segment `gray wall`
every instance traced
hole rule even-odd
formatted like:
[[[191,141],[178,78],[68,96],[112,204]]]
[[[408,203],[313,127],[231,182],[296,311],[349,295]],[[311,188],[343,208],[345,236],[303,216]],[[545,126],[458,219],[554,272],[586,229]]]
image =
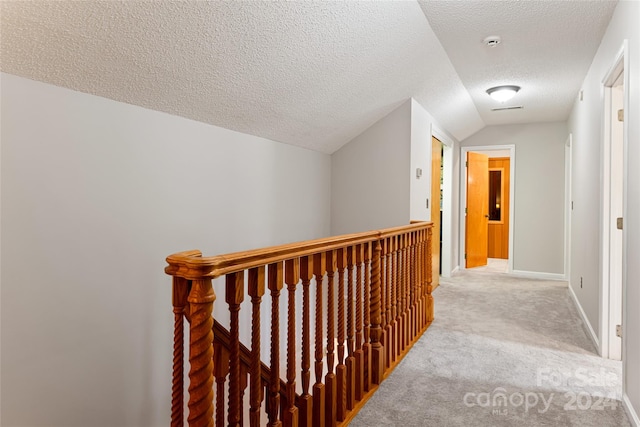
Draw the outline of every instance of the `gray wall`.
[[[571,285],[593,329],[600,339],[600,265],[599,242],[601,201],[600,192],[602,187],[600,174],[602,150],[604,102],[602,92],[602,81],[620,50],[624,39],[629,40],[629,69],[624,71],[630,75],[630,103],[624,117],[628,120],[628,162],[627,215],[625,221],[627,253],[626,276],[626,297],[623,302],[624,342],[623,346],[624,376],[626,394],[625,399],[634,407],[636,418],[640,410],[640,309],[640,225],[640,167],[640,91],[640,25],[640,2],[620,1],[582,86],[584,101],[576,101],[569,122],[569,128],[573,135],[574,146],[573,159],[573,197],[575,205],[572,224],[572,236]],[[579,277],[584,277],[582,289],[579,284]]]
[[[331,192],[331,232],[336,235],[410,224],[410,177],[411,121],[411,100],[408,100],[388,115],[377,122],[332,155]]]
[[[515,144],[515,174],[511,183],[514,187],[514,223],[511,229],[514,234],[513,267],[516,271],[539,273],[564,274],[564,144],[568,135],[567,125],[563,122],[524,124],[497,126],[489,126],[461,142],[462,147]]]
[[[1,223],[2,425],[127,426],[166,425],[170,413],[172,326],[170,278],[163,273],[167,254],[197,248],[210,255],[329,235],[330,207],[330,156],[165,114],[1,73],[2,95]],[[223,311],[223,293],[219,293],[216,308]]]

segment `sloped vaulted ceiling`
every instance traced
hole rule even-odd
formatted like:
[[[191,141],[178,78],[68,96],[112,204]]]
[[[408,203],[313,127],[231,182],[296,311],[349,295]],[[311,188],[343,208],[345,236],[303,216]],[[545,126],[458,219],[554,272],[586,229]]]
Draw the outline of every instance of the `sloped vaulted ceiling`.
[[[568,118],[581,85],[591,63],[617,3],[612,1],[429,1],[420,0],[420,5],[474,102],[483,121],[488,125],[535,122],[562,121]],[[502,106],[487,96],[486,89],[500,85],[518,85],[522,88],[514,99]],[[501,36],[501,43],[493,48],[485,46],[481,41],[491,35]],[[522,110],[492,111],[494,107],[524,106]]]
[[[469,75],[474,75],[473,63],[462,61],[458,43],[451,44],[452,22],[436,20],[438,15],[457,20],[437,9],[429,24],[430,8],[416,2],[297,2],[103,1],[81,2],[55,1],[4,1],[0,2],[1,71],[92,94],[327,153],[332,153],[411,96],[415,98],[459,141],[482,128],[490,120],[480,109],[479,87]],[[458,7],[454,12],[472,20],[471,15]],[[586,23],[584,32],[593,30]],[[447,1],[438,7],[447,9]]]

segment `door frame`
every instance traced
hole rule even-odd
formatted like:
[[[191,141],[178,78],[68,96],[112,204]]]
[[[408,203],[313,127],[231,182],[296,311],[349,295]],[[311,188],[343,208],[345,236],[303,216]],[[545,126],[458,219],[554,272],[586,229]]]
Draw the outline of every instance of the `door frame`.
[[[564,261],[564,280],[571,281],[571,226],[573,205],[572,188],[572,173],[573,163],[572,159],[573,151],[573,134],[570,132],[565,143],[565,233],[564,242],[565,246]]]
[[[442,277],[450,278],[454,268],[453,263],[453,180],[454,173],[453,160],[454,140],[442,129],[433,123],[431,125],[431,136],[436,138],[442,143],[443,147],[442,163],[443,167],[443,188],[442,221],[441,227],[442,231],[442,249],[441,258],[442,268],[440,273]]]
[[[468,151],[474,152],[478,151],[482,152],[489,151],[501,151],[508,150],[510,161],[510,182],[509,229],[508,273],[513,273],[513,261],[515,213],[515,187],[516,183],[515,166],[516,163],[515,158],[515,144],[508,144],[504,145],[474,146],[461,147],[460,164],[460,199],[459,246],[459,270],[465,270],[466,268],[464,261],[466,233],[466,215],[465,211],[466,207],[467,179],[467,169],[465,164]]]
[[[600,228],[600,256],[601,268],[600,293],[600,352],[602,357],[609,358],[611,353],[613,341],[611,337],[615,328],[613,316],[616,309],[621,310],[622,326],[622,344],[621,354],[623,369],[623,374],[626,369],[625,345],[626,341],[625,311],[623,302],[626,301],[627,275],[627,228],[623,223],[622,236],[621,284],[619,289],[612,289],[611,277],[610,246],[610,228],[612,219],[610,214],[611,204],[611,151],[612,147],[611,128],[611,87],[621,72],[624,72],[623,81],[624,88],[623,97],[623,108],[626,114],[629,110],[629,65],[628,40],[625,39],[611,66],[602,79],[601,86],[603,98],[603,138],[601,172],[601,191],[602,196],[600,210],[602,220]],[[628,222],[627,198],[628,178],[628,117],[625,113],[623,124],[623,187],[622,191],[623,205],[623,222]],[[620,301],[611,298],[611,294],[620,296]],[[623,381],[623,392],[627,388]]]

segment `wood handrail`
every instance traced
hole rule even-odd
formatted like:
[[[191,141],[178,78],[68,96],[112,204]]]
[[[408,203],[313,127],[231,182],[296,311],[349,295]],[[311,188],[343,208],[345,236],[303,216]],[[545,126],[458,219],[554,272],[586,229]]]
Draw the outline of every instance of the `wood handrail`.
[[[165,269],[166,274],[191,280],[206,278],[216,278],[226,274],[242,271],[250,268],[282,261],[298,257],[312,255],[321,251],[327,251],[370,242],[381,239],[395,236],[407,232],[423,228],[432,222],[416,222],[409,225],[401,226],[385,229],[310,240],[275,246],[208,257],[203,257],[201,251],[197,250],[186,251],[173,254],[166,258],[168,265]]]

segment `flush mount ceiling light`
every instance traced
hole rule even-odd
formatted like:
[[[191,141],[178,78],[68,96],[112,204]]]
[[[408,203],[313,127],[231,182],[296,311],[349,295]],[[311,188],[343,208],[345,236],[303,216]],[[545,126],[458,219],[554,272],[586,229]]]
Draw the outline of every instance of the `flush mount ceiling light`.
[[[517,92],[521,89],[519,86],[511,85],[506,85],[502,86],[498,86],[490,88],[486,92],[494,99],[502,103],[503,103],[514,97]]]

